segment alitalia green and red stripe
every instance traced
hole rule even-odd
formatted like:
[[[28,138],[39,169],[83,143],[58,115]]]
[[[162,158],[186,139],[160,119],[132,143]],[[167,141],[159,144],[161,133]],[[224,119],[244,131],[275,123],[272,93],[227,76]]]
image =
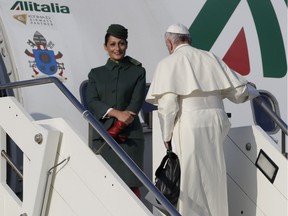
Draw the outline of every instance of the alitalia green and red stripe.
[[[288,35],[282,35],[280,27],[272,4],[270,0],[247,0],[255,25],[260,46],[263,70],[263,76],[265,77],[280,78],[285,76],[287,72],[287,66],[286,55],[283,37]],[[193,39],[193,46],[206,50],[210,50],[233,13],[240,2],[240,0],[232,0],[228,1],[222,0],[216,1],[207,1],[194,21],[189,29]],[[245,29],[243,27],[239,32],[233,43],[231,45],[223,59],[232,69],[236,70],[243,75],[246,75],[250,73],[249,53],[248,52],[245,33]],[[286,5],[287,7],[287,0],[284,0]]]

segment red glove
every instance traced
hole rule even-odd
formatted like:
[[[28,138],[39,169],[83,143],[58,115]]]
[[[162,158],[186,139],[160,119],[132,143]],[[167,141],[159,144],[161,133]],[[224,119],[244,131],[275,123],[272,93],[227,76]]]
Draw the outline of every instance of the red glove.
[[[118,120],[117,120],[111,128],[109,128],[107,132],[114,138],[119,138],[119,140],[123,142],[126,141],[126,137],[118,134],[127,126],[125,123]]]

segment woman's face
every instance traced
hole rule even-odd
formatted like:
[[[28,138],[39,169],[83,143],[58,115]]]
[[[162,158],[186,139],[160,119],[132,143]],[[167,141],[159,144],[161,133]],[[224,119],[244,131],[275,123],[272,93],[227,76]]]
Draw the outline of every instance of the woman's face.
[[[127,43],[127,41],[123,39],[120,39],[110,35],[108,38],[107,44],[104,44],[104,47],[105,49],[108,53],[110,57],[110,59],[115,60],[113,61],[118,61],[124,58],[125,54],[126,54],[126,50],[128,46]]]

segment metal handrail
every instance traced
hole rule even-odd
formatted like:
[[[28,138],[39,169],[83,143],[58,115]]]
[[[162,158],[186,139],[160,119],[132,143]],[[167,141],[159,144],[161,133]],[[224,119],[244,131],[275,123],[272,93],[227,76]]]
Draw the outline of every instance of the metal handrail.
[[[1,156],[4,157],[4,158],[11,167],[13,171],[14,170],[17,175],[21,178],[22,181],[23,179],[23,175],[22,173],[13,162],[9,157],[9,156],[3,149],[1,152]]]
[[[260,96],[257,97],[252,100],[255,100],[266,112],[272,119],[280,128],[282,131],[282,143],[281,150],[282,154],[286,155],[286,157],[288,156],[285,147],[286,149],[285,134],[287,137],[288,133],[288,128],[286,123],[274,112],[273,111],[268,105]]]
[[[54,83],[78,110],[83,116],[91,125],[101,136],[109,145],[121,159],[137,177],[143,184],[155,197],[158,200],[171,216],[182,216],[168,200],[155,186],[139,167],[135,163],[128,155],[118,144],[108,133],[98,120],[94,117],[92,113],[83,106],[67,88],[58,78],[54,77],[45,77],[47,78],[42,78],[30,80],[20,81],[15,82],[11,83],[1,84],[0,86],[0,90],[5,89],[18,88],[46,84],[50,83]]]
[[[254,100],[267,112],[267,113],[273,120],[281,129],[286,135],[288,135],[288,131],[287,124],[274,112],[272,110],[262,98],[261,100],[261,96],[259,96],[253,99]]]

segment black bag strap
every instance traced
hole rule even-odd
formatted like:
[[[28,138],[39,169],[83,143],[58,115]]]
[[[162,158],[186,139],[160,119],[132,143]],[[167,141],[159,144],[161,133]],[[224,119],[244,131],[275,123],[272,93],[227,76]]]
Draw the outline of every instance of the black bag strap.
[[[168,143],[167,141],[168,145],[167,154],[171,152],[172,152],[172,148],[171,139]]]
[[[163,158],[160,164],[155,173],[155,175],[158,179],[160,172],[161,174],[161,170],[163,170],[167,160],[170,158],[177,158],[178,156],[172,151],[172,147],[171,140],[170,141],[166,143],[168,143],[168,148],[166,152],[166,154]]]

